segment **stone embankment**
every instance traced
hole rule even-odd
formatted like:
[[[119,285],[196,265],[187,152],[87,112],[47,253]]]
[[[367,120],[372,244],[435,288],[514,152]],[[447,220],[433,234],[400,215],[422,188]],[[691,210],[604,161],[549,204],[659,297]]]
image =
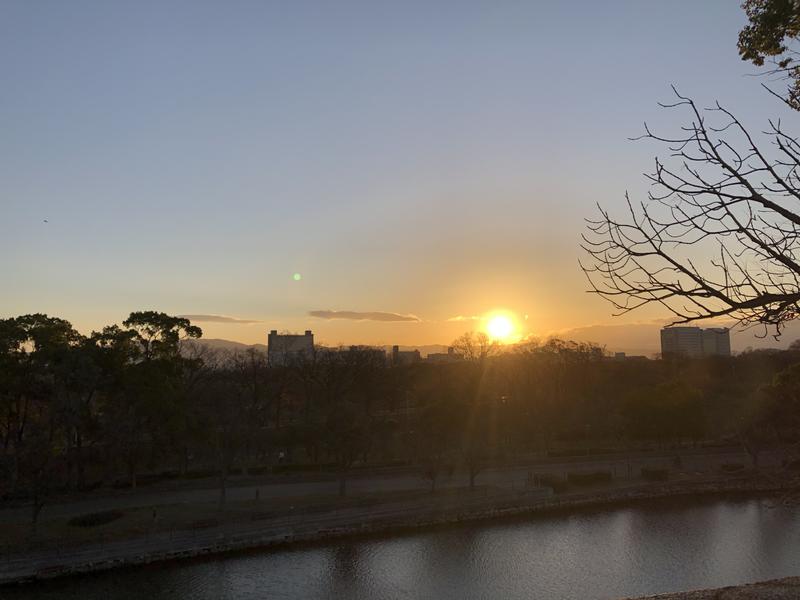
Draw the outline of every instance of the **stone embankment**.
[[[350,536],[381,534],[489,519],[514,517],[549,511],[560,511],[597,506],[616,505],[661,498],[684,497],[714,494],[755,494],[781,492],[786,489],[781,481],[763,478],[743,478],[680,482],[601,490],[580,494],[546,495],[540,490],[457,498],[438,503],[435,498],[413,502],[392,502],[367,508],[336,509],[310,518],[282,517],[201,530],[161,532],[130,539],[22,553],[0,557],[0,584],[8,584],[136,565],[251,549],[280,547],[300,543],[318,542]]]

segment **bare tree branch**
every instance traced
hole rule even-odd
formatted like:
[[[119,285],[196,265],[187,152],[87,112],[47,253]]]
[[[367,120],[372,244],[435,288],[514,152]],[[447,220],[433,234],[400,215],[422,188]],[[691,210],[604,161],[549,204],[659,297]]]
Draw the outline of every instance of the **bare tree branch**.
[[[677,101],[661,106],[689,112],[690,122],[671,138],[653,133],[645,123],[645,133],[637,139],[651,139],[665,144],[671,156],[667,161],[656,158],[654,172],[644,175],[653,185],[646,202],[633,203],[626,193],[628,218],[620,221],[598,206],[599,218],[588,221],[581,245],[587,256],[580,264],[590,283],[591,291],[608,300],[619,315],[653,302],[662,305],[674,315],[673,324],[725,316],[744,325],[762,324],[780,335],[783,324],[798,317],[800,289],[800,142],[782,130],[780,121],[773,121],[763,134],[771,140],[770,153],[764,151],[740,121],[720,104],[703,110],[673,87]]]

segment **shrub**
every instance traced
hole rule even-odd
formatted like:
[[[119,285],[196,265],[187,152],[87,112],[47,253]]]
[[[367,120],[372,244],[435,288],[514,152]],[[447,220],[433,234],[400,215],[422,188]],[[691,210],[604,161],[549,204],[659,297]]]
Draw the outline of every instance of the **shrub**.
[[[198,479],[209,478],[213,477],[218,474],[218,471],[211,469],[196,469],[198,470],[187,471],[183,476],[184,479]]]
[[[722,471],[729,473],[736,472],[740,471],[744,469],[744,465],[740,463],[726,463],[721,466]]]
[[[310,464],[300,463],[298,464],[281,464],[273,466],[272,472],[276,474],[309,473],[307,472],[326,472],[335,471],[338,466],[334,463],[330,463]]]
[[[570,472],[567,476],[567,480],[569,484],[578,485],[589,485],[601,483],[608,483],[612,481],[613,477],[611,472],[607,471],[597,471],[595,472]]]
[[[783,460],[783,467],[791,471],[800,471],[800,459],[794,459],[790,460]]]
[[[665,468],[650,468],[643,467],[641,470],[641,477],[647,481],[667,481],[669,478],[669,470]]]
[[[552,449],[547,451],[547,457],[577,457],[590,455],[613,454],[627,452],[627,449],[601,448],[591,447],[593,448],[578,448]]]
[[[568,489],[568,485],[567,481],[557,475],[551,474],[540,474],[535,476],[535,479],[540,485],[552,488],[554,493],[560,493],[565,491]]]
[[[125,514],[121,511],[117,510],[109,510],[106,511],[91,513],[71,518],[68,522],[69,526],[86,527],[93,527],[106,524],[112,522],[121,518]]]
[[[212,518],[206,519],[193,521],[190,525],[191,529],[205,529],[215,527],[219,525],[219,520]]]
[[[251,514],[251,520],[256,521],[265,520],[275,518],[279,514],[274,511],[266,511],[264,512],[259,512]]]

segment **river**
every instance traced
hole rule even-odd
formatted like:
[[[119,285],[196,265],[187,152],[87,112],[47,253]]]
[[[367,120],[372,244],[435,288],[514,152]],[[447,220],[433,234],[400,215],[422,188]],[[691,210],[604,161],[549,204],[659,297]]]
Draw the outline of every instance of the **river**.
[[[241,599],[492,599],[604,599],[734,584],[800,574],[800,507],[783,507],[764,499],[723,500],[656,501],[643,505],[457,526],[391,537],[351,540],[290,550],[232,555],[206,560],[173,563],[121,570],[0,590],[0,597],[13,599],[80,598],[84,600]]]

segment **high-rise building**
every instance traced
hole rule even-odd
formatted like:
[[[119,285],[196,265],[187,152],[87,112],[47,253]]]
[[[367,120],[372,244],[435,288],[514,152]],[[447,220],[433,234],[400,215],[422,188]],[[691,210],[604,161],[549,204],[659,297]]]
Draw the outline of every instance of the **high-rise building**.
[[[677,356],[685,356],[691,358],[697,358],[707,356],[731,356],[729,328],[716,328],[702,329],[698,327],[668,327],[661,330],[661,351],[662,357]]]
[[[706,356],[718,355],[723,356],[731,356],[730,336],[729,329],[725,328],[708,328],[703,330],[703,355]]]
[[[270,330],[268,337],[268,357],[271,364],[276,365],[285,365],[293,359],[298,358],[312,354],[314,349],[314,340],[312,330],[306,330],[304,334],[280,334],[275,330]]]

